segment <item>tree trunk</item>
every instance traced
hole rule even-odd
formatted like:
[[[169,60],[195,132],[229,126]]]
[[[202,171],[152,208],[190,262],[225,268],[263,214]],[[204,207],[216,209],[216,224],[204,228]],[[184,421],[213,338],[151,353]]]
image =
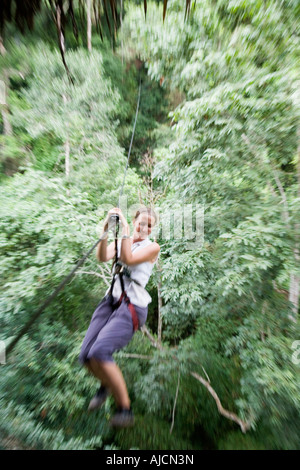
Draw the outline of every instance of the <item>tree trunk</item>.
[[[296,273],[291,273],[290,278],[289,296],[289,300],[292,304],[292,309],[293,313],[290,317],[295,323],[297,320],[299,307],[300,285],[300,276],[295,274]],[[300,223],[295,223],[295,245],[293,251],[296,264],[299,270],[300,262]],[[297,133],[298,138],[297,157],[296,169],[297,181],[297,196],[300,201],[300,127]]]
[[[3,39],[1,35],[0,36],[0,52],[2,56],[4,56],[6,52],[6,50],[3,43]]]
[[[65,152],[65,175],[68,183],[70,172],[70,145],[68,135],[64,144]],[[67,99],[65,95],[63,95],[63,100],[65,106],[67,102]],[[67,189],[67,190],[67,194],[69,197],[70,193],[69,189]],[[68,125],[66,122],[66,127],[68,127]]]
[[[61,26],[61,10],[59,5],[57,3],[56,12],[56,21],[58,29],[59,40],[61,52],[62,52],[64,56],[65,52],[65,40]]]
[[[91,11],[91,0],[87,0],[87,43],[88,51],[91,52],[92,48],[92,44],[91,40],[92,34],[92,30]]]
[[[161,287],[161,268],[159,262],[157,262],[157,266],[158,274],[159,278],[157,287],[158,297],[158,344],[161,345],[162,337],[162,319],[161,312],[162,306]]]
[[[67,179],[69,178],[70,170],[70,149],[69,140],[67,137],[65,144],[65,174]]]
[[[7,71],[3,71],[3,81],[2,79],[0,94],[1,92],[1,99],[0,103],[1,105],[1,111],[3,123],[3,134],[6,135],[12,135],[12,132],[13,133],[11,124],[9,120],[9,110],[7,102],[7,93],[9,78],[8,80],[8,75]]]
[[[121,0],[120,5],[120,25],[121,37],[121,41],[122,61],[122,65],[123,67],[124,59],[124,53],[123,48],[124,50],[123,43],[122,27],[123,21],[122,15],[123,9],[123,0]],[[123,82],[123,77],[122,80]]]
[[[292,304],[292,310],[293,314],[288,317],[292,320],[292,321],[297,322],[297,318],[299,305],[299,286],[300,278],[294,274],[292,273],[291,272],[290,279],[289,296],[289,300]],[[297,250],[295,250],[294,253],[297,253]],[[299,260],[299,253],[297,259]]]

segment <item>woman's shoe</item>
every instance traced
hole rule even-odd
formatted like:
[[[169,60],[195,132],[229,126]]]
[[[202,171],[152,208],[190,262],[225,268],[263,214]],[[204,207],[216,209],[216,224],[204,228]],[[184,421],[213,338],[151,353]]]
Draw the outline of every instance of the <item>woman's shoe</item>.
[[[103,405],[107,398],[109,394],[109,392],[107,388],[103,386],[101,386],[96,394],[92,399],[90,402],[88,409],[88,411],[93,411],[98,409]]]
[[[132,426],[134,425],[134,415],[132,410],[130,409],[119,409],[111,419],[110,421],[110,425],[114,427],[120,427],[122,428]]]

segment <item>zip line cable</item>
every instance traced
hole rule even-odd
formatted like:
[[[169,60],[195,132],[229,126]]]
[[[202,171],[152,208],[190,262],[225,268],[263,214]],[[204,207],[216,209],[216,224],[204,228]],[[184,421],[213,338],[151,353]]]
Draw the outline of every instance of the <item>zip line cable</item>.
[[[79,267],[82,266],[85,261],[91,253],[106,236],[111,227],[109,224],[108,228],[97,241],[81,259],[77,263],[71,271],[61,282],[53,292],[33,315],[23,327],[19,333],[9,344],[6,348],[6,352],[7,354],[11,353],[14,348],[19,341],[43,312],[50,304],[58,294],[64,287],[72,278]],[[139,85],[139,89],[138,96],[135,119],[128,154],[127,161],[124,174],[122,186],[119,195],[119,199],[118,208],[120,205],[120,199],[122,195],[129,162],[130,155],[134,136],[137,119],[139,108],[141,88],[141,76],[140,74]],[[113,225],[117,226],[116,225],[118,221],[118,216],[115,220]],[[115,229],[115,235],[117,232]]]
[[[137,103],[135,119],[132,133],[131,140],[128,153],[127,161],[125,169],[123,181],[119,195],[119,200],[118,207],[120,207],[120,199],[123,193],[123,191],[126,175],[128,167],[131,150],[134,136],[137,119],[139,108],[140,99],[141,89],[141,76],[140,74],[139,81],[139,90]]]

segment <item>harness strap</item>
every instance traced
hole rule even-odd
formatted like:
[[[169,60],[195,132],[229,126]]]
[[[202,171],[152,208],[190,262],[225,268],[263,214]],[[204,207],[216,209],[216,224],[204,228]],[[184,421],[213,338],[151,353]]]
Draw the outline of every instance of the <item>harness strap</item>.
[[[117,307],[121,305],[122,300],[124,299],[127,304],[128,307],[131,314],[134,332],[138,330],[139,326],[139,323],[137,313],[134,306],[131,302],[125,290],[121,295],[120,298],[117,303]]]
[[[139,326],[138,317],[135,309],[133,304],[131,302],[125,290],[124,284],[123,273],[121,270],[119,273],[120,282],[121,282],[122,293],[120,298],[119,301],[121,303],[123,299],[124,299],[127,304],[131,314],[133,324],[133,328],[135,332],[137,330]]]
[[[116,229],[115,242],[115,260],[112,267],[114,271],[109,293],[111,300],[111,304],[114,310],[120,306],[123,298],[127,304],[129,310],[131,314],[134,332],[139,329],[139,325],[138,316],[134,306],[131,302],[129,298],[125,289],[123,276],[127,276],[129,278],[133,281],[140,285],[137,281],[130,278],[130,273],[122,264],[118,262],[118,254],[117,237],[119,229],[119,225]],[[116,277],[117,273],[119,275],[121,286],[122,293],[119,299],[116,303],[113,303],[113,289],[115,282]]]
[[[115,275],[113,278],[110,290],[111,300],[114,310],[120,306],[123,299],[126,302],[128,307],[131,314],[134,332],[138,330],[139,326],[138,316],[136,310],[134,306],[131,302],[129,298],[125,289],[123,276],[124,274],[122,271],[118,272],[121,284],[122,293],[119,299],[116,303],[113,304],[113,298],[112,294],[113,288],[115,281]]]

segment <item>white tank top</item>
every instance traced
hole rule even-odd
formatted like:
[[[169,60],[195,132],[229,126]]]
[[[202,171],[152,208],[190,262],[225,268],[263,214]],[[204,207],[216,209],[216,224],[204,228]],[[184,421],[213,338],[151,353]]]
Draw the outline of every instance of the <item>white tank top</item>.
[[[148,262],[127,266],[126,264],[122,263],[130,273],[131,280],[127,276],[123,276],[124,282],[124,287],[131,302],[136,305],[142,307],[147,307],[152,300],[151,296],[149,294],[145,289],[156,261],[154,263]],[[116,302],[120,298],[122,291],[119,277],[117,274],[115,281],[112,294]],[[132,244],[131,251],[134,252],[152,244],[152,241],[147,237],[146,239]],[[121,242],[120,240],[118,243],[118,257],[120,256]],[[140,285],[139,285],[132,280],[136,280]]]

